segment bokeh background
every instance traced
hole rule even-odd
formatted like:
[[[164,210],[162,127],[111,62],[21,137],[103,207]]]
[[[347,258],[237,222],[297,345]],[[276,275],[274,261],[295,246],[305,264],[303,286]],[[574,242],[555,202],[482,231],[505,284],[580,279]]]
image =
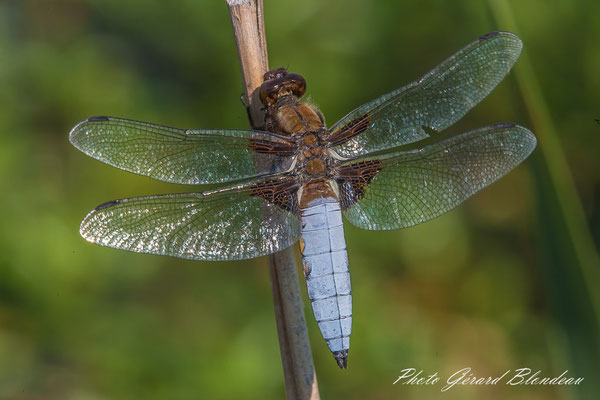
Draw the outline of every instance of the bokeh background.
[[[481,34],[498,29],[519,33],[526,47],[516,67],[491,95],[451,129],[466,130],[507,120],[529,127],[538,136],[539,147],[523,165],[452,212],[420,226],[397,232],[368,232],[346,225],[354,298],[354,322],[348,371],[339,370],[320,336],[307,301],[305,308],[321,394],[326,399],[592,399],[599,394],[598,246],[600,238],[600,125],[594,120],[600,116],[600,1],[367,1],[361,0],[284,2],[267,0],[264,6],[271,67],[285,66],[307,78],[309,94],[331,124],[356,106],[416,79]],[[122,197],[195,190],[129,174],[90,159],[69,145],[67,133],[80,119],[95,115],[113,115],[187,128],[247,128],[246,113],[240,102],[242,83],[225,1],[20,0],[0,2],[0,380],[0,399],[283,399],[284,389],[266,258],[236,262],[196,262],[124,252],[92,245],[80,238],[77,226],[86,213],[101,202]],[[495,386],[487,387],[461,386],[441,394],[441,384],[432,387],[392,385],[402,369],[412,367],[445,377],[467,366],[478,376],[498,376],[508,369],[527,367],[553,377],[568,369],[568,375],[586,378],[580,387]]]

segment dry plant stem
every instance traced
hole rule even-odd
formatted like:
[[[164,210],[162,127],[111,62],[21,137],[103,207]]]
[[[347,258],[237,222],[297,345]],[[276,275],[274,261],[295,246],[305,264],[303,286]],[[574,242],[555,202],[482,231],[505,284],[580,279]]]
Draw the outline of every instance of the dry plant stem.
[[[257,91],[263,81],[263,74],[268,71],[268,59],[262,11],[262,0],[227,0],[231,20],[237,47],[245,92],[252,119],[250,123],[254,125],[260,124],[252,128],[259,128],[264,120],[264,114],[261,110],[261,105]]]
[[[307,399],[316,400],[320,399],[317,380],[304,316],[303,303],[301,298],[293,247],[274,254],[269,257],[272,284],[279,339],[286,386],[287,399]]]
[[[286,396],[288,400],[320,399],[307,331],[293,248],[288,248],[269,257],[276,320],[286,387]],[[262,9],[262,0],[227,0],[241,67],[246,96],[253,128],[259,128],[265,119],[257,93],[262,82],[264,73],[268,70],[268,61]]]

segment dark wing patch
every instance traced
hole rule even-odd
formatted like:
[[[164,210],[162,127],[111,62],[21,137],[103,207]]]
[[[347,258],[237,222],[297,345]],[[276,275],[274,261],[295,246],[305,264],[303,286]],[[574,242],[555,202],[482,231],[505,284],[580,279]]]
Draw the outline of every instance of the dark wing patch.
[[[343,210],[347,209],[364,197],[365,191],[365,187],[375,176],[382,169],[383,165],[382,161],[378,160],[367,160],[358,162],[345,166],[339,168],[337,172],[337,180],[340,190],[340,200]]]
[[[296,154],[297,150],[297,146],[293,142],[286,143],[282,142],[278,142],[262,139],[250,139],[249,141],[248,148],[253,151],[260,154],[275,154],[279,156],[292,156]]]
[[[371,124],[371,121],[369,113],[366,113],[352,120],[346,124],[341,128],[333,135],[328,140],[331,145],[338,145],[343,143],[361,133],[367,130]]]
[[[267,181],[260,184],[254,185],[249,188],[250,192],[250,196],[263,198],[265,200],[269,203],[275,205],[283,210],[295,213],[299,212],[297,190],[298,192],[298,185],[294,177],[283,181],[279,180]]]

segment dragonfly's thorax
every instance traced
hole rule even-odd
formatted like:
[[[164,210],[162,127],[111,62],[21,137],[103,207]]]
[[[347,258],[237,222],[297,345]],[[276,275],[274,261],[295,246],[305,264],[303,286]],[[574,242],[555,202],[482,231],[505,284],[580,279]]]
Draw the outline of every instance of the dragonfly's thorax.
[[[313,132],[307,132],[300,137],[297,141],[300,148],[296,161],[296,171],[302,183],[302,188],[298,194],[301,209],[305,208],[313,200],[320,198],[331,198],[336,199],[339,197],[337,184],[333,178],[333,174],[335,163],[328,146],[324,142],[322,134],[326,133],[325,127],[320,130]]]
[[[291,135],[300,134],[308,132],[316,131],[324,127],[324,120],[321,113],[313,106],[307,103],[302,103],[294,99],[277,107],[272,114],[272,118],[281,134]],[[289,96],[291,99],[294,96]]]
[[[296,163],[296,168],[306,181],[324,177],[328,177],[333,169],[334,163],[327,145],[323,139],[321,133],[327,129],[321,128],[316,131],[310,131],[302,134],[297,140],[299,147],[299,151]]]
[[[333,160],[325,138],[328,132],[324,125],[323,119],[317,109],[308,104],[295,101],[281,107],[276,111],[275,116],[271,121],[271,127],[278,129],[274,132],[288,136],[291,136],[298,146],[298,152],[295,166],[296,170],[303,181],[307,181],[328,176],[333,166]]]
[[[334,163],[327,139],[329,132],[325,126],[325,121],[321,112],[313,104],[298,101],[305,91],[306,85],[304,79],[296,74],[289,74],[283,67],[269,72],[264,77],[265,81],[260,89],[260,97],[265,107],[265,128],[269,131],[292,138],[298,146],[298,151],[295,166],[295,171],[301,183],[301,188],[298,194],[301,208],[313,199],[320,198],[338,198],[337,191],[337,185],[332,178],[332,174]]]

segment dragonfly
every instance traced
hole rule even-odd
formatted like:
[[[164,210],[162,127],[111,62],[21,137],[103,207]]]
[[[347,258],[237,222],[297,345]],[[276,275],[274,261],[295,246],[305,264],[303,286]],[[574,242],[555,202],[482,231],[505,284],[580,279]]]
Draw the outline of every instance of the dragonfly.
[[[416,81],[362,105],[327,129],[323,114],[312,104],[299,101],[307,89],[304,78],[281,67],[267,72],[258,93],[265,112],[264,129],[236,130],[179,129],[135,120],[102,116],[87,118],[76,125],[69,134],[71,143],[85,154],[126,171],[177,184],[214,185],[218,187],[192,193],[153,195],[108,201],[96,207],[82,221],[79,232],[88,241],[112,248],[198,260],[235,260],[255,258],[283,250],[299,242],[307,288],[315,318],[322,335],[340,368],[347,368],[352,318],[352,299],[348,258],[342,216],[351,224],[367,230],[395,230],[423,223],[447,212],[504,175],[528,157],[537,144],[532,131],[512,123],[500,123],[462,133],[445,131],[490,93],[511,69],[522,49],[522,41],[513,33],[496,31],[481,36]]]

